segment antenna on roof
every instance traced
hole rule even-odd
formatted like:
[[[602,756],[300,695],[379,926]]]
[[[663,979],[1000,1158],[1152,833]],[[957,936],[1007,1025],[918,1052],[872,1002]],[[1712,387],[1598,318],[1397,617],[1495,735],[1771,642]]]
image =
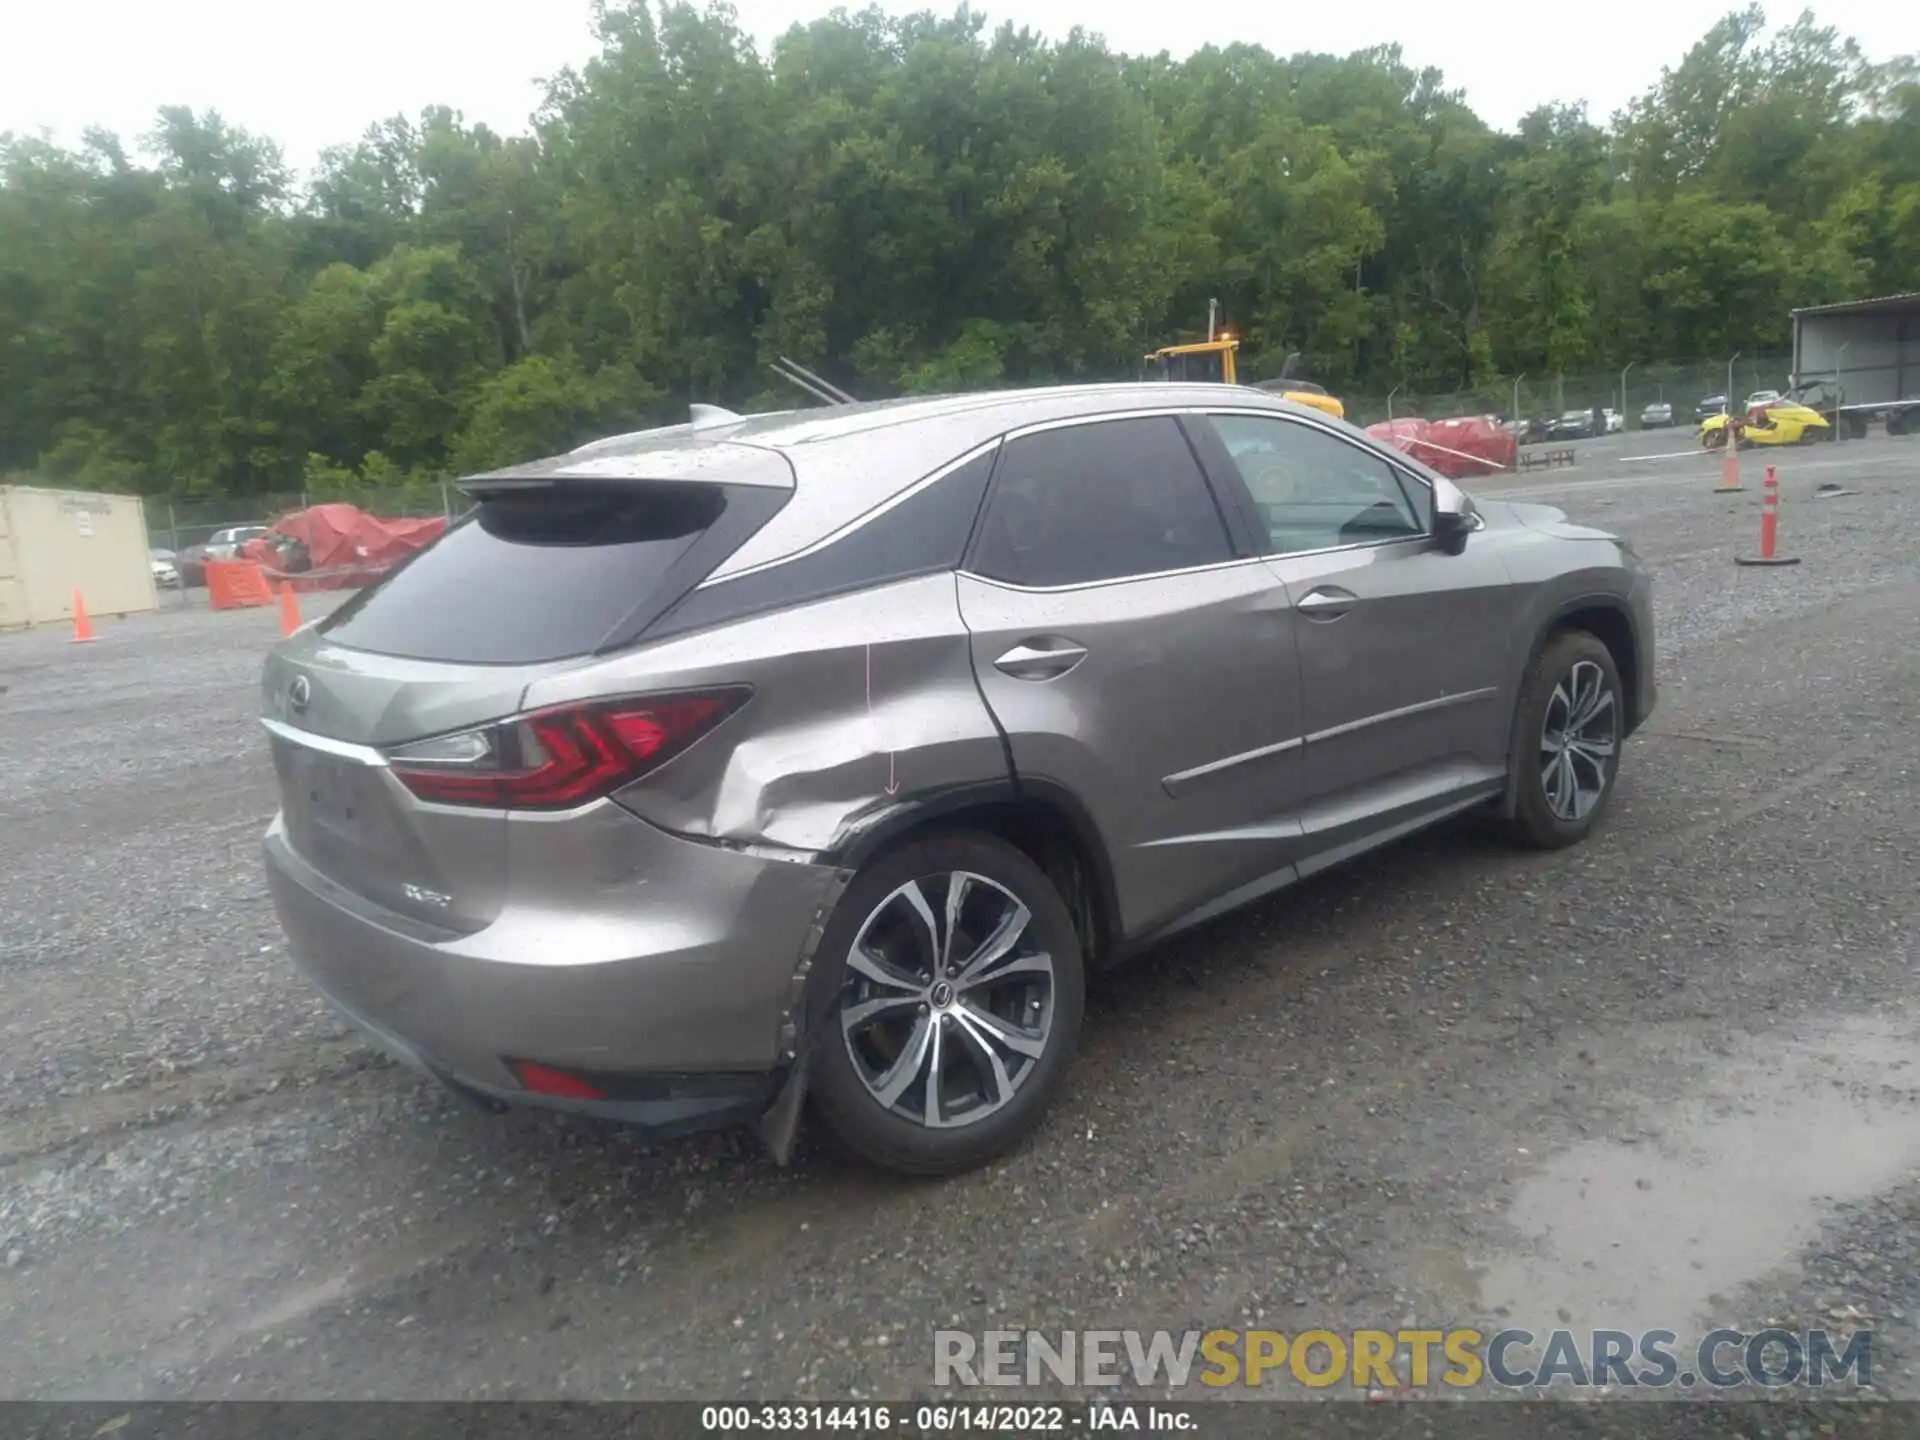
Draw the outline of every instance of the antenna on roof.
[[[690,406],[690,425],[695,431],[735,423],[745,418],[737,413],[722,407],[697,403]]]
[[[784,379],[826,404],[833,405],[858,403],[852,395],[785,356],[780,356],[771,368]]]

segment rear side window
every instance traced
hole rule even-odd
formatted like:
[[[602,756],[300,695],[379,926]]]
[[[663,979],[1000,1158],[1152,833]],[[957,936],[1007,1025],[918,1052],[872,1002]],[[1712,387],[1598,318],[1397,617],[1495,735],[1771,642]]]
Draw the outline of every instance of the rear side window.
[[[1158,416],[1111,420],[1044,431],[1010,441],[1005,449],[971,568],[982,576],[1031,587],[1069,585],[1191,568],[1233,558],[1228,533],[1202,472],[1173,417]]]
[[[959,563],[975,522],[993,463],[991,450],[962,463],[818,549],[755,572],[698,589],[650,628],[649,639],[704,627],[762,612],[951,568]]]
[[[380,583],[340,608],[322,628],[332,641],[358,649],[399,656],[470,663],[534,663],[588,654],[619,639],[637,611],[655,612],[675,600],[776,511],[785,493],[709,484],[622,486],[588,484],[547,486],[483,499],[472,515]],[[702,544],[710,537],[727,540],[722,549]]]

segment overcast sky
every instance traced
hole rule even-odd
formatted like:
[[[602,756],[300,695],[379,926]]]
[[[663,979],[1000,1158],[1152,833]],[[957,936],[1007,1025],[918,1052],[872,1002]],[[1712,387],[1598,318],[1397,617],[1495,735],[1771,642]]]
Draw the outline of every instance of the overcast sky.
[[[375,120],[443,102],[499,130],[519,130],[541,98],[540,78],[593,53],[589,0],[334,0],[319,6],[275,0],[0,0],[0,131],[51,132],[69,144],[95,123],[133,138],[151,128],[155,108],[166,103],[218,109],[229,120],[280,141],[290,162],[304,169],[328,145],[351,140]],[[1736,0],[1611,0],[1583,8],[1518,0],[1485,0],[1466,6],[1407,0],[1293,5],[1269,0],[1195,7],[1169,0],[1129,3],[1093,0],[996,1],[981,6],[995,23],[1007,17],[1057,38],[1077,23],[1101,32],[1117,50],[1185,54],[1208,42],[1256,41],[1284,54],[1308,48],[1338,53],[1397,40],[1411,65],[1438,65],[1486,121],[1507,128],[1532,106],[1550,100],[1585,100],[1599,120],[1644,88]],[[1828,0],[1817,12],[1881,60],[1915,44],[1908,6],[1891,0]],[[739,0],[740,22],[765,49],[789,24],[827,13],[823,0]],[[1791,19],[1797,5],[1775,1],[1768,13],[1776,23]],[[948,7],[881,0],[890,11]]]

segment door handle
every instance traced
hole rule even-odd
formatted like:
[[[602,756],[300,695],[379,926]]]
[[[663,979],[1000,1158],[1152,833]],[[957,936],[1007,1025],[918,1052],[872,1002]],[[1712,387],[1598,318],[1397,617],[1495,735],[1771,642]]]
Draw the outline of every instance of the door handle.
[[[1346,614],[1357,603],[1358,597],[1338,587],[1327,586],[1315,588],[1296,603],[1295,609],[1309,618],[1318,621],[1333,621]]]
[[[1013,678],[1040,681],[1060,677],[1076,666],[1088,655],[1086,649],[1068,640],[1055,637],[1032,637],[1004,653],[993,662],[996,668]]]

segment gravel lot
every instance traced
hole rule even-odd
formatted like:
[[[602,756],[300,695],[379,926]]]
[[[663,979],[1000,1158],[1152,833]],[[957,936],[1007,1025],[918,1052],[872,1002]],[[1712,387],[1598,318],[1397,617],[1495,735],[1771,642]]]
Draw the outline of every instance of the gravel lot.
[[[1202,930],[1098,984],[1074,1081],[1037,1141],[995,1168],[934,1187],[877,1177],[810,1146],[782,1171],[739,1134],[650,1149],[622,1130],[538,1115],[474,1115],[364,1048],[287,966],[256,857],[274,786],[253,714],[272,612],[208,613],[190,600],[156,617],[103,622],[91,647],[48,632],[0,637],[0,1394],[18,1397],[906,1397],[930,1391],[931,1329],[1453,1326],[1875,1324],[1878,1393],[1919,1399],[1920,1048],[1914,964],[1920,952],[1920,441],[1876,440],[1779,456],[1787,570],[1738,569],[1758,530],[1758,460],[1742,495],[1713,496],[1714,461],[1649,458],[1687,445],[1682,431],[1595,441],[1575,469],[1471,487],[1544,500],[1629,535],[1659,574],[1661,708],[1629,750],[1615,810],[1592,844],[1552,856],[1518,854],[1466,827],[1418,838]]]

